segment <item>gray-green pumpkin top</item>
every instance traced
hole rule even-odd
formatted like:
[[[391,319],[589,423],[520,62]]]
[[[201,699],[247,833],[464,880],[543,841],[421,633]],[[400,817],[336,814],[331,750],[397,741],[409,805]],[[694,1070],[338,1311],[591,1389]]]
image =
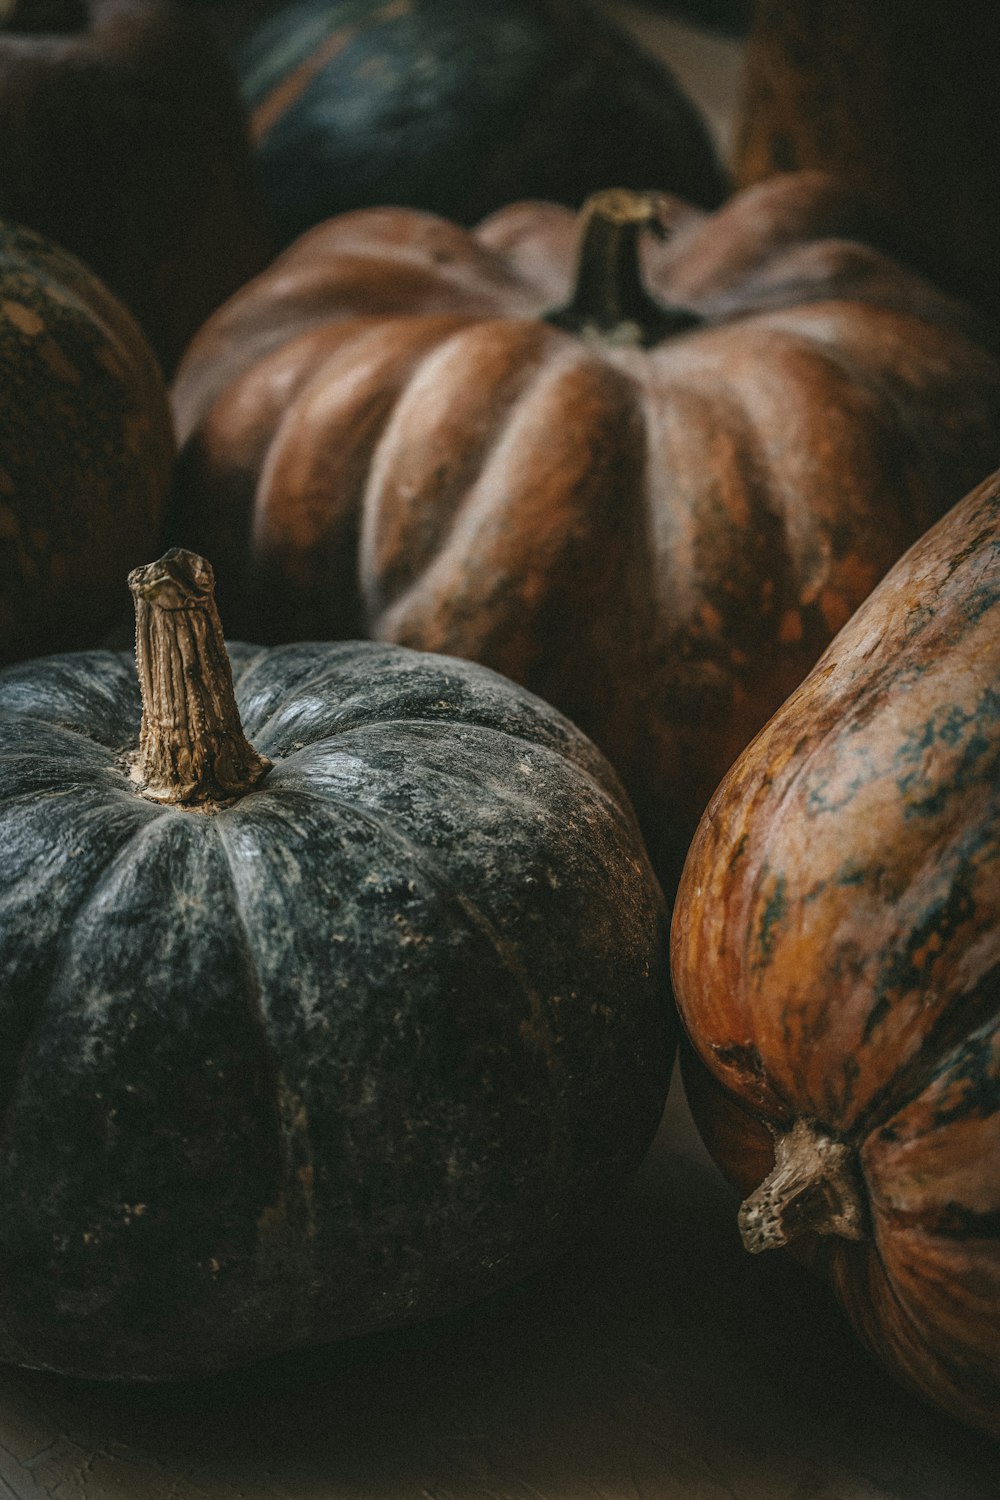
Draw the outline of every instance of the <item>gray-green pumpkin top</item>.
[[[233,648],[230,680],[206,563],[179,550],[133,575],[144,706],[129,655],[103,651],[44,659],[0,672],[0,1087],[5,1108],[0,1167],[0,1356],[96,1377],[158,1378],[211,1370],[272,1352],[434,1315],[497,1288],[557,1253],[642,1156],[662,1107],[673,1040],[665,999],[665,913],[629,808],[612,771],[585,737],[539,700],[474,664],[364,642]]]

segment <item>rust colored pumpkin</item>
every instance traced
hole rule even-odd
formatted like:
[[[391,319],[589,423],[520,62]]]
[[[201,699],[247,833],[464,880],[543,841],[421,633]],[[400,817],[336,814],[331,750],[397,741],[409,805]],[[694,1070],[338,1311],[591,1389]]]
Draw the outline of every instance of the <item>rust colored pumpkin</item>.
[[[49,236],[86,262],[135,314],[167,372],[172,371],[186,343],[209,313],[267,262],[263,212],[253,178],[246,123],[236,83],[207,22],[159,0],[0,0],[0,214]]]
[[[1000,457],[1000,366],[972,341],[956,305],[849,234],[860,227],[851,203],[828,177],[808,173],[769,181],[708,216],[663,196],[611,191],[590,201],[581,219],[556,205],[512,205],[470,234],[432,216],[394,209],[353,212],[313,230],[215,315],[189,348],[174,391],[184,455],[174,535],[219,559],[220,592],[240,631],[273,639],[358,633],[479,660],[530,687],[584,726],[624,776],[662,879],[671,885],[697,820],[720,776],[899,554]],[[674,232],[643,239],[641,274],[637,248],[643,225]]]
[[[156,359],[129,313],[80,262],[32,231],[0,222],[0,664],[51,651],[96,645],[129,607],[121,576],[158,545],[174,450],[166,392]]]
[[[1000,1435],[1000,474],[963,501],[900,561],[836,639],[813,671],[737,762],[711,802],[685,866],[674,915],[672,947],[676,994],[696,1055],[686,1068],[693,1109],[711,1151],[749,1197],[739,1214],[745,1243],[753,1251],[793,1242],[831,1278],[856,1330],[882,1361],[909,1385],[972,1425]]]

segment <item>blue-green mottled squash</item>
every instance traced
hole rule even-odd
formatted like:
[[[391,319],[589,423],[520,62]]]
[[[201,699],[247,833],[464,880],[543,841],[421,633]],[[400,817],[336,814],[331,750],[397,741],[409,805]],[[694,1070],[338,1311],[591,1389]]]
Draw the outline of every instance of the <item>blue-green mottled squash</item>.
[[[809,676],[735,764],[710,804],[689,854],[675,909],[672,944],[676,994],[693,1047],[686,1076],[695,1113],[713,1154],[748,1196],[739,1215],[745,1243],[754,1252],[790,1242],[829,1276],[858,1333],[888,1368],[913,1388],[970,1424],[1000,1436],[1000,475],[993,475],[908,551],[839,634]]]
[[[665,908],[619,783],[593,745],[543,702],[476,665],[371,643],[233,647],[230,674],[204,560],[178,550],[132,574],[142,695],[130,656],[105,651],[47,658],[0,673],[0,1085],[6,1122],[0,1156],[0,1356],[100,1378],[164,1378],[210,1371],[270,1353],[417,1320],[461,1305],[521,1276],[560,1251],[636,1167],[658,1123],[674,1042],[665,997]]]
[[[724,197],[725,181],[706,128],[667,70],[584,0],[492,0],[484,6],[465,0],[296,0],[276,7],[243,40],[236,54],[263,183],[282,245],[329,216],[357,207],[387,204],[423,208],[468,225],[514,199],[537,198],[578,206],[591,192],[612,185],[668,188],[700,206],[713,207]]]

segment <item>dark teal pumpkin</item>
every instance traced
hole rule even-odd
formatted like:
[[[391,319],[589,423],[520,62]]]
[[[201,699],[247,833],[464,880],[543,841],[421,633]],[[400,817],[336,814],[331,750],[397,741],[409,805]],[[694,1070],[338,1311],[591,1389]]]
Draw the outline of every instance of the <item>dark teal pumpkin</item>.
[[[129,775],[142,712],[133,659],[111,651],[48,658],[0,673],[0,849],[0,1087],[6,1124],[0,1154],[0,1356],[88,1376],[155,1378],[201,1373],[284,1349],[425,1318],[494,1290],[559,1252],[637,1164],[655,1130],[667,1084],[673,1038],[664,999],[666,940],[664,906],[618,781],[590,742],[541,701],[478,666],[378,644],[232,647],[236,699],[248,736],[273,765],[239,800],[172,806],[151,799]]]
[[[703,207],[717,204],[725,183],[704,125],[667,70],[583,0],[493,0],[482,6],[466,0],[297,0],[276,7],[243,41],[236,56],[256,142],[261,179],[274,214],[278,239],[285,244],[316,222],[353,207],[385,204],[420,207],[468,224],[514,199],[540,198],[577,206],[590,192],[611,185],[669,188]],[[229,17],[260,8],[228,6]]]

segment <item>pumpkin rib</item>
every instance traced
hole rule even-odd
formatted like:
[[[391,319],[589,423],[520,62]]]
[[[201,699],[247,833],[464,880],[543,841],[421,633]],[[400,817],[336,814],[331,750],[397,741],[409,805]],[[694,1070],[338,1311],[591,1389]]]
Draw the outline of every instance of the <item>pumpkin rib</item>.
[[[849,737],[854,726],[863,726],[872,711],[868,697],[877,702],[881,700],[880,685],[896,684],[899,674],[898,664],[891,659],[884,663],[878,675],[872,677],[872,690],[865,701],[857,700],[847,705],[837,702],[835,711],[828,712],[826,725],[820,733],[811,737],[807,756],[802,756],[790,774],[783,776],[783,786],[776,802],[769,783],[762,784],[741,810],[741,818],[747,822],[752,821],[754,800],[766,799],[769,806],[768,820],[769,842],[775,843],[790,801],[797,796],[803,780],[813,772],[815,763],[829,744],[840,736]],[[762,883],[771,870],[763,857],[753,881],[748,888],[747,911],[758,911],[762,906]],[[748,975],[753,973],[752,945],[756,937],[755,929],[750,925],[744,936],[743,972]],[[810,696],[815,682],[815,677],[791,694],[783,713],[792,716],[797,698]],[[836,667],[836,641],[816,665],[815,674],[828,673]],[[716,816],[716,805],[723,799],[718,795],[713,798],[705,817],[710,820]],[[855,618],[859,626],[863,624],[864,616],[876,607],[865,603]],[[759,739],[765,744],[770,729],[764,728]],[[703,1059],[710,1062],[703,1048],[698,1047]],[[793,819],[799,815],[793,808],[791,814]]]
[[[835,371],[847,390],[862,389],[872,398],[875,408],[889,415],[891,423],[902,430],[900,436],[919,451],[925,451],[930,447],[926,422],[910,411],[901,394],[900,385],[878,373],[870,360],[863,362],[849,359],[835,341],[843,336],[843,326],[826,336],[817,328],[802,325],[828,306],[839,316],[841,324],[852,322],[852,313],[840,304],[814,303],[800,321],[796,313],[765,315],[754,322],[755,335],[769,329],[785,341],[789,350],[798,350],[814,359],[821,369]],[[920,320],[911,319],[910,337],[914,342],[922,331]],[[789,389],[798,391],[799,385],[789,381]]]
[[[296,792],[306,804],[323,812],[328,816],[331,808],[336,808],[338,820],[348,815],[383,835],[394,848],[405,853],[415,869],[444,900],[449,908],[461,911],[471,929],[495,955],[500,965],[514,981],[528,1003],[533,1020],[532,1035],[537,1039],[543,1034],[546,1040],[545,1056],[550,1075],[557,1078],[562,1072],[561,1062],[551,1030],[551,1021],[545,1014],[540,993],[533,985],[512,944],[506,940],[478,905],[467,893],[456,888],[435,860],[374,809],[353,803],[335,793],[295,788]],[[283,808],[274,808],[275,815],[284,821]],[[287,797],[289,789],[282,787],[283,795]],[[495,787],[491,795],[499,796]]]
[[[832,363],[839,367],[847,380],[862,385],[887,406],[910,446],[920,455],[920,467],[941,462],[935,455],[934,433],[925,420],[904,397],[904,391],[909,392],[912,386],[899,361],[886,359],[880,369],[869,358],[863,361],[850,358],[842,346],[846,325],[852,320],[851,314],[841,303],[814,302],[808,309],[791,309],[787,315],[792,335],[807,340],[816,340]],[[866,307],[866,318],[882,313],[904,336],[892,341],[897,348],[905,344],[910,358],[927,332],[928,320],[908,311]],[[781,310],[762,315],[762,324],[785,329],[787,317]],[[826,332],[810,326],[816,318],[839,318],[838,328]],[[968,361],[987,365],[988,357],[970,343],[967,351]],[[957,405],[958,393],[950,399]],[[927,525],[935,518],[928,516]]]
[[[184,401],[177,407],[181,441],[200,420],[224,386],[283,343],[329,321],[359,315],[386,318],[430,315],[482,317],[510,315],[512,298],[526,317],[538,310],[531,289],[491,267],[484,251],[476,269],[485,273],[481,282],[447,273],[447,264],[390,242],[380,255],[366,244],[353,253],[315,243],[327,226],[318,226],[237,293],[207,320],[185,354]]]
[[[945,1070],[963,1046],[983,1029],[1000,1025],[1000,965],[995,965],[965,996],[954,996],[925,1037],[918,1051],[869,1103],[852,1128],[852,1137],[857,1140],[887,1126],[893,1118],[919,1098],[934,1080],[936,1074]],[[976,1012],[969,1010],[986,983],[989,1008],[981,1024],[970,1033],[968,1024]],[[991,1000],[989,994],[990,979],[994,993]]]
[[[970,1369],[970,1360],[935,1347],[934,1328],[928,1329],[911,1306],[886,1262],[877,1235],[871,1235],[864,1245],[867,1252],[863,1271],[859,1272],[847,1246],[835,1245],[829,1261],[832,1280],[854,1330],[876,1360],[884,1362],[886,1338],[895,1357],[894,1372],[919,1398],[938,1404],[961,1421],[980,1425],[987,1431],[995,1431],[992,1382]],[[970,1401],[970,1376],[983,1403]],[[897,1314],[894,1323],[886,1318],[886,1299]],[[878,1291],[872,1291],[872,1275],[878,1275]]]
[[[560,734],[553,736],[549,709],[540,699],[522,692],[518,706],[523,716],[523,733],[510,728],[511,706],[506,700],[508,685],[497,675],[460,658],[438,658],[445,671],[442,690],[463,697],[471,690],[473,673],[480,682],[487,674],[505,694],[496,712],[485,718],[482,703],[447,703],[441,715],[413,711],[409,696],[404,714],[398,714],[394,707],[401,692],[412,693],[414,683],[400,679],[391,697],[393,709],[387,720],[404,724],[414,722],[459,726],[464,730],[487,730],[531,747],[539,746],[567,761],[616,802],[623,796],[620,779],[597,749],[567,719],[560,720]],[[289,759],[280,744],[272,742],[273,721],[296,707],[296,693],[310,698],[337,685],[345,669],[344,664],[328,665],[329,657],[344,656],[349,671],[364,647],[376,670],[387,650],[395,657],[413,657],[410,673],[427,678],[427,664],[423,654],[370,642],[301,644],[266,649],[265,657],[281,663],[280,681],[272,684],[272,696],[277,700],[264,719],[248,715],[246,729],[256,740],[266,736],[277,759]],[[332,737],[387,721],[384,715],[373,716],[367,679],[362,679],[355,693],[338,701],[337,721],[317,732],[317,738]],[[314,660],[307,659],[292,677],[292,663],[306,651],[319,654],[328,661],[318,672]],[[344,724],[345,712],[356,703],[362,708],[362,718]],[[236,645],[229,648],[237,653],[250,649]],[[476,719],[464,716],[474,706]]]
[[[292,541],[288,551],[308,553],[324,542],[313,534],[319,522],[338,520],[341,513],[333,507],[314,520],[308,509],[309,476],[327,467],[328,450],[322,448],[324,433],[347,419],[331,400],[337,376],[343,372],[347,399],[340,402],[341,408],[362,397],[366,411],[347,413],[352,462],[363,469],[369,465],[405,387],[437,349],[443,331],[447,340],[462,331],[454,326],[463,320],[431,316],[384,322],[372,320],[342,347],[330,352],[319,364],[313,365],[287,405],[269,439],[254,498],[254,539],[267,552],[260,538],[271,490],[277,491],[279,507],[284,500],[279,535],[283,546]],[[295,472],[290,483],[281,471],[288,453],[301,470],[301,451],[307,455],[307,473]],[[363,364],[365,344],[374,345],[369,370]],[[340,488],[352,495],[355,487],[345,483]],[[372,417],[370,431],[364,419],[369,409]],[[343,451],[343,443],[338,446],[338,462]],[[351,513],[357,512],[357,503],[351,503]],[[324,489],[330,490],[324,473]]]
[[[362,518],[359,567],[369,617],[404,601],[430,550],[447,547],[447,540],[471,498],[477,476],[484,476],[491,456],[509,441],[510,428],[546,379],[556,378],[544,360],[545,349],[565,339],[567,360],[575,352],[568,336],[528,320],[500,318],[470,323],[434,345],[411,370],[374,445],[371,465],[363,486],[359,507]],[[431,534],[423,538],[407,537],[405,547],[398,538],[386,550],[384,513],[394,511],[392,491],[386,497],[388,459],[386,451],[399,441],[399,429],[409,416],[411,405],[417,405],[421,457],[428,456],[438,481],[437,451],[452,455],[457,449],[441,439],[436,423],[432,428],[419,403],[426,402],[425,387],[440,409],[446,405],[441,394],[451,395],[451,364],[459,366],[459,397],[480,392],[477,382],[469,382],[466,364],[472,343],[472,367],[481,340],[494,358],[498,343],[506,356],[497,368],[491,368],[488,390],[476,409],[476,422],[469,431],[460,417],[461,439],[449,484],[434,482],[433,507],[427,506]],[[407,485],[416,461],[412,446],[405,442]],[[445,423],[455,420],[450,401]],[[382,533],[376,549],[375,532]]]
[[[17,1045],[17,1059],[11,1072],[6,1100],[0,1100],[0,1152],[4,1151],[20,1088],[37,1040],[45,1025],[49,989],[60,973],[65,963],[76,925],[88,910],[100,899],[113,872],[125,862],[126,856],[131,857],[147,832],[159,821],[156,812],[152,810],[152,816],[127,832],[122,842],[108,854],[107,862],[93,877],[93,884],[84,887],[81,900],[71,913],[61,913],[61,932],[57,943],[53,947],[34,986],[36,1003]],[[57,869],[52,872],[51,888],[62,883]],[[94,788],[101,801],[101,788]],[[37,794],[32,794],[31,801],[37,801]]]
[[[547,481],[561,500],[563,488],[571,489],[564,474],[545,473],[565,455],[570,433],[565,423],[558,437],[563,449],[554,444],[551,420],[542,410],[569,380],[589,377],[588,396],[593,404],[596,390],[608,402],[611,391],[636,422],[642,414],[638,383],[626,370],[593,354],[583,343],[566,335],[565,346],[534,372],[492,444],[483,453],[475,483],[467,490],[443,537],[434,536],[434,556],[426,569],[393,599],[381,599],[382,575],[372,567],[372,535],[379,519],[372,509],[363,547],[362,589],[379,639],[392,638],[449,654],[453,649],[450,633],[439,628],[433,618],[438,598],[451,599],[457,574],[452,558],[452,550],[462,552],[478,533],[481,545],[468,550],[480,559],[480,572],[464,569],[462,596],[479,609],[484,636],[477,658],[487,658],[495,670],[505,672],[504,645],[494,641],[487,625],[492,598],[507,587],[503,551],[520,548],[518,529],[513,523],[517,505],[528,506],[534,519],[532,569],[542,572],[552,553],[566,563],[566,553],[575,546],[579,552],[579,530],[564,510],[548,504]],[[572,452],[582,480],[601,450],[593,411]],[[539,602],[530,599],[530,575],[521,586],[522,606],[513,622],[500,617],[496,625],[505,632],[522,633]],[[508,468],[517,473],[525,468],[526,433],[531,434],[532,482],[528,492],[512,483]],[[486,556],[481,544],[484,528],[488,543],[499,538],[501,556]],[[627,425],[622,419],[611,426],[617,436]],[[411,616],[414,603],[421,623],[415,627]],[[495,504],[498,492],[508,500],[505,506]]]
[[[534,752],[543,751],[555,758],[570,759],[601,800],[613,809],[620,806],[620,796],[595,774],[593,767],[575,759],[565,750],[557,751],[533,738],[505,729],[462,721],[462,733],[473,735],[481,734],[508,740],[527,747]],[[446,726],[438,719],[416,715],[397,718],[383,718],[355,724],[337,731],[337,739],[376,730],[414,725],[439,730]],[[527,793],[519,791],[517,797],[499,791],[493,794],[501,800],[513,801],[531,800]],[[544,810],[548,805],[548,798],[542,798],[538,805]]]
[[[82,723],[81,734],[98,745],[117,754],[130,735],[136,743],[141,709],[133,659],[111,649],[73,652],[74,673],[66,673],[58,657],[44,657],[6,668],[0,688],[0,712],[17,716],[18,720],[48,727],[74,728]],[[95,705],[112,713],[112,720],[94,724]],[[123,705],[131,696],[135,709],[126,729]],[[43,682],[51,712],[47,717],[40,711]],[[114,693],[108,691],[108,681],[113,679],[113,686],[121,701],[116,702]],[[81,680],[85,685],[85,692],[80,691]],[[85,705],[88,712],[80,714]]]

